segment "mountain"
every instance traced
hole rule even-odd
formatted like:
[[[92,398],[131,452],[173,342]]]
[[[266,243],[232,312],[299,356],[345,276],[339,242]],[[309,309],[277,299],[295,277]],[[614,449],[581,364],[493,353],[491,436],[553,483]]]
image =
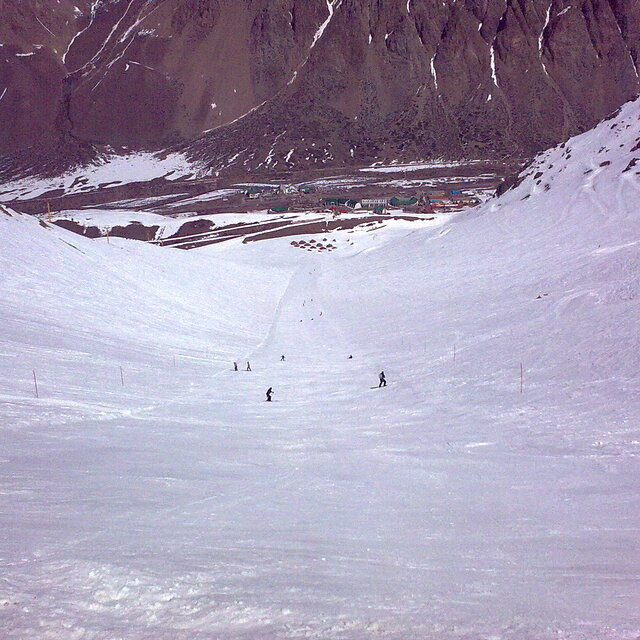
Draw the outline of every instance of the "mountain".
[[[55,171],[106,148],[167,148],[183,150],[213,170],[304,167],[388,159],[483,157],[504,154],[530,155],[586,129],[640,91],[640,5],[632,0],[386,0],[153,0],[105,0],[49,3],[36,0],[13,3],[4,0],[0,68],[0,115],[4,172],[37,165],[38,170]]]

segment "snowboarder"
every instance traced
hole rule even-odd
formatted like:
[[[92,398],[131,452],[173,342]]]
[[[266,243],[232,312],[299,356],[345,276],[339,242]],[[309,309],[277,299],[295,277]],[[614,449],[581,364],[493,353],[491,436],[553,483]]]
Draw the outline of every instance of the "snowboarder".
[[[280,360],[283,361],[285,361],[285,356],[284,354],[282,355]]]
[[[247,361],[246,371],[252,371],[249,361]]]
[[[271,395],[272,397],[273,391],[272,386],[271,388],[270,386],[266,392],[267,403],[272,401]]]
[[[386,378],[384,372],[385,371],[381,371],[379,375],[379,388],[387,385]]]
[[[237,362],[234,361],[233,363],[234,369],[234,371],[238,371],[238,366]]]

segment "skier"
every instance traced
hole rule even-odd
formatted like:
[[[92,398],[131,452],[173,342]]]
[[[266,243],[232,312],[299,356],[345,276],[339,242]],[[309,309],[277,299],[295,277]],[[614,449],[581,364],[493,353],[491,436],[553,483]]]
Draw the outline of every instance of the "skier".
[[[249,361],[247,361],[246,371],[252,371]]]
[[[285,361],[285,355],[282,355],[280,360],[283,361]]]
[[[237,362],[234,361],[233,363],[234,369],[234,371],[238,371],[238,366]]]
[[[379,388],[387,385],[386,378],[384,372],[385,371],[381,371],[379,375]]]
[[[271,402],[272,400],[271,395],[272,397],[273,391],[272,387],[269,387],[267,391],[266,392],[266,396],[267,400],[265,401]]]
[[[351,355],[349,355],[348,359],[353,359],[353,356]]]

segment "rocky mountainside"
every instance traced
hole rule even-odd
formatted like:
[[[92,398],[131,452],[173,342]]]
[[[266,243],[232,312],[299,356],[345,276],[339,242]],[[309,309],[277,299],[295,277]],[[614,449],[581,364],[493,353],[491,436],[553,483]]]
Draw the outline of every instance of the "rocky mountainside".
[[[586,129],[640,91],[640,4],[634,0],[97,0],[93,2],[26,0],[19,3],[0,0],[3,17],[0,54],[0,153],[12,155],[11,167],[57,158],[57,167],[94,153],[96,148],[178,148],[217,171],[237,167],[278,169],[395,158],[480,157],[510,153],[528,155]]]

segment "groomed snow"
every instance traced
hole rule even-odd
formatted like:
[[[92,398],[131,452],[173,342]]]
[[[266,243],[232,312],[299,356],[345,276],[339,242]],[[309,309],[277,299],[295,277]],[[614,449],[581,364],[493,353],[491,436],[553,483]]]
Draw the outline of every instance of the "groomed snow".
[[[627,104],[618,117],[540,157],[520,186],[463,215],[421,230],[404,224],[343,233],[344,244],[332,253],[314,254],[291,247],[291,238],[245,244],[232,242],[187,252],[116,239],[110,245],[41,226],[35,219],[0,213],[0,399],[2,447],[0,454],[0,623],[4,639],[179,640],[306,638],[329,640],[523,640],[635,640],[640,633],[640,463],[640,341],[637,334],[640,305],[640,185],[637,167],[624,171],[635,153],[640,104]],[[384,368],[390,386],[377,389],[377,373]],[[269,385],[275,390],[274,403],[263,401]],[[40,398],[34,398],[33,369],[37,372]]]

